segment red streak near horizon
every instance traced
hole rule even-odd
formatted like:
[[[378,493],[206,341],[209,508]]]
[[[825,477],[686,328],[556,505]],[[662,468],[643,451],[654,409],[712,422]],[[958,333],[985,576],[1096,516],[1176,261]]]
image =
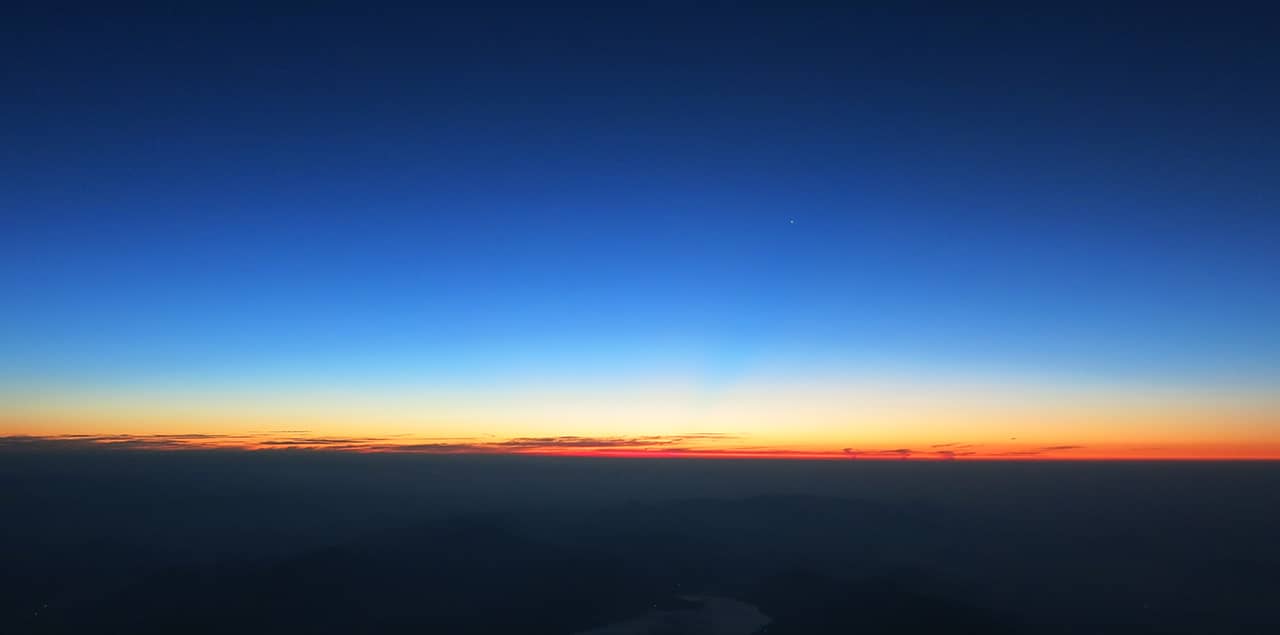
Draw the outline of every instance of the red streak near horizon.
[[[1248,461],[1280,461],[1280,454],[1267,456],[1181,455],[1121,455],[1071,454],[1064,452],[1048,452],[1036,454],[1012,455],[998,453],[984,454],[978,453],[954,456],[926,452],[906,454],[877,453],[852,455],[841,452],[810,452],[781,450],[773,451],[665,451],[605,450],[591,451],[575,449],[571,450],[546,450],[487,453],[548,456],[630,458],[693,459],[760,459],[783,460],[862,461],[888,462],[899,461],[938,462],[967,461],[1219,461],[1227,460]]]
[[[257,445],[219,445],[191,444],[191,449],[207,449],[212,447],[263,452],[282,451],[337,452],[368,454],[474,456],[549,456],[583,458],[726,459],[843,461],[912,461],[935,462],[970,461],[1207,461],[1280,461],[1280,452],[1269,454],[1252,453],[1239,455],[1206,453],[1200,454],[1166,454],[1144,453],[1127,454],[1075,453],[1068,451],[1048,451],[1036,453],[1001,452],[957,454],[927,451],[904,453],[889,451],[870,451],[853,454],[837,451],[700,449],[668,450],[661,449],[571,448],[426,450],[408,448],[400,449],[392,446],[340,447],[300,444],[291,446]]]
[[[581,437],[559,437],[560,442],[512,446],[509,442],[451,443],[397,443],[374,439],[276,438],[252,435],[237,436],[153,435],[58,436],[48,437],[16,435],[0,438],[0,448],[75,447],[109,450],[180,451],[217,450],[263,452],[323,452],[365,454],[470,455],[512,455],[615,458],[801,460],[834,461],[922,461],[931,462],[970,461],[1216,461],[1232,460],[1263,461],[1280,460],[1280,444],[1183,445],[1145,448],[1070,446],[1041,446],[981,445],[941,446],[920,450],[907,448],[883,449],[817,450],[757,447],[747,448],[688,447],[669,444],[612,446],[606,441],[596,445]]]

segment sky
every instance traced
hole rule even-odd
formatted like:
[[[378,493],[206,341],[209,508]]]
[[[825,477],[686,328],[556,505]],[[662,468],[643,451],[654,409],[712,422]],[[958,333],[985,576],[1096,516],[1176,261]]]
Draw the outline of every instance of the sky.
[[[26,4],[0,26],[0,434],[12,444],[57,441],[135,446],[848,458],[1280,458],[1280,65],[1274,22],[1232,7],[1139,9],[997,5],[963,13],[943,2],[889,10],[744,8],[707,4],[566,9],[478,7],[468,10],[268,2],[114,7]]]

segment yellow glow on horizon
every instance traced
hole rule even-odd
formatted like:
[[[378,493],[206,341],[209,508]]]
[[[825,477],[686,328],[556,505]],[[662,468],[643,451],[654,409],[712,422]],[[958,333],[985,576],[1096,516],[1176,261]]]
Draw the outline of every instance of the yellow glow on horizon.
[[[277,431],[302,431],[315,437],[505,439],[537,437],[669,437],[698,432],[720,433],[725,438],[701,439],[689,449],[725,450],[743,448],[839,453],[843,448],[869,449],[928,448],[945,444],[982,445],[986,454],[1013,454],[1038,448],[1075,446],[1071,456],[1129,456],[1143,453],[1280,458],[1280,397],[1258,393],[1113,386],[1106,388],[995,380],[890,380],[861,377],[828,377],[817,381],[758,376],[712,390],[685,376],[618,382],[526,382],[497,387],[433,389],[431,385],[338,389],[331,387],[274,391],[251,387],[220,390],[142,389],[125,387],[51,391],[46,394],[7,395],[0,413],[0,435],[267,435]]]

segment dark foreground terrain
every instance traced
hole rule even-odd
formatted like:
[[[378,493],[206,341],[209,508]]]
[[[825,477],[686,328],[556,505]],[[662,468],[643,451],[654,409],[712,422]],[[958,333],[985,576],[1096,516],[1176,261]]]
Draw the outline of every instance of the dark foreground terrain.
[[[916,463],[573,459],[569,458],[358,455],[304,452],[182,452],[26,449],[0,449],[0,486],[4,539],[0,543],[0,633],[342,633],[573,634],[650,615],[700,610],[698,597],[716,597],[756,608],[770,619],[766,633],[1280,633],[1280,465],[1269,463]]]

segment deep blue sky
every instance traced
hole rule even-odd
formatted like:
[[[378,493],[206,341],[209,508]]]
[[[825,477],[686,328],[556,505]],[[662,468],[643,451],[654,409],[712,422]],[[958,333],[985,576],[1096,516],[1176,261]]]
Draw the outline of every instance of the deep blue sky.
[[[0,376],[12,381],[100,382],[173,376],[302,378],[329,370],[362,376],[550,374],[587,376],[690,364],[717,378],[764,367],[992,369],[1106,378],[1275,384],[1280,368],[1280,35],[1264,13],[1222,9],[1210,14],[1106,10],[959,13],[945,4],[891,12],[691,8],[442,11],[336,7],[302,16],[270,3],[131,11],[54,10],[39,2],[0,21]]]

